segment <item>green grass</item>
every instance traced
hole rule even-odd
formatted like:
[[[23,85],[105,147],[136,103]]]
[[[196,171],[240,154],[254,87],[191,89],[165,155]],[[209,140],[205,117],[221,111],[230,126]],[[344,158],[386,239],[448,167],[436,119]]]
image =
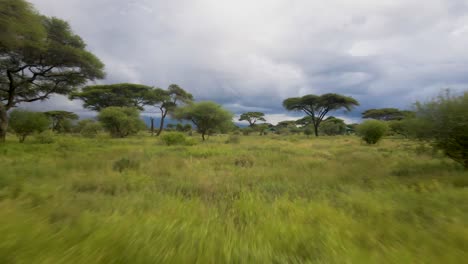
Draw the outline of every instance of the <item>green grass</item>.
[[[468,172],[453,162],[417,143],[400,139],[386,139],[374,146],[365,145],[353,136],[339,137],[307,138],[300,136],[241,136],[239,144],[226,144],[228,136],[211,137],[207,142],[192,146],[165,146],[156,138],[143,136],[126,139],[88,139],[61,135],[54,144],[37,144],[31,139],[20,145],[13,136],[0,150],[0,263],[269,263],[464,263],[468,257]]]

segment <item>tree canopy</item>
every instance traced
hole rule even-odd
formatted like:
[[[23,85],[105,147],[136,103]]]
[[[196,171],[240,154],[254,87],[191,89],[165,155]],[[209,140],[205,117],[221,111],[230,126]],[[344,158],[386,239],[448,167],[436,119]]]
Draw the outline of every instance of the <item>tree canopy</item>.
[[[140,110],[143,110],[148,94],[153,88],[145,85],[128,83],[118,83],[120,84],[102,85],[93,85],[84,87],[81,91],[74,92],[70,94],[70,99],[79,99],[83,101],[83,107],[96,111],[100,111],[105,108],[114,106],[115,107],[134,107]]]
[[[349,112],[354,106],[358,106],[359,104],[354,98],[338,94],[328,93],[320,96],[311,94],[301,97],[297,97],[289,98],[283,101],[283,105],[285,109],[292,111],[301,111],[311,117],[314,128],[315,135],[319,136],[318,129],[322,121],[329,112],[344,108]]]
[[[60,19],[41,16],[34,10],[30,4],[23,0],[0,0],[0,7],[0,130],[0,141],[4,141],[8,124],[7,111],[21,103],[31,102],[48,99],[53,94],[68,94],[88,81],[102,78],[104,77],[103,64],[99,59],[86,49],[84,41],[77,35],[73,33],[68,23]]]
[[[265,122],[266,121],[264,117],[265,114],[261,112],[247,112],[240,115],[239,121],[246,121],[248,122],[250,127],[253,127],[256,123],[257,121],[261,121]]]
[[[145,126],[144,122],[140,118],[139,112],[136,108],[130,107],[109,107],[104,109],[99,113],[98,118],[104,128],[109,132],[112,137],[123,138],[136,133],[144,128]]]
[[[10,114],[10,124],[11,128],[15,133],[18,137],[21,143],[25,141],[26,137],[36,132],[36,133],[41,132],[46,130],[49,125],[49,121],[47,117],[43,113],[24,110],[18,109],[14,109]]]
[[[461,164],[468,170],[468,92],[458,96],[451,96],[448,90],[446,94],[438,97],[428,102],[422,103],[416,103],[416,118],[405,119],[405,126],[408,131],[408,135],[423,140],[431,142],[436,149],[443,150],[448,157]]]
[[[205,135],[212,131],[217,129],[221,129],[232,125],[232,121],[233,115],[232,113],[222,108],[222,106],[213,102],[209,101],[204,101],[206,102],[193,103],[180,108],[175,112],[174,116],[179,119],[183,119],[192,121],[197,128],[198,132],[202,134],[202,139],[205,140]]]
[[[146,95],[144,102],[145,105],[155,107],[160,111],[161,116],[159,129],[156,136],[160,135],[164,127],[164,122],[166,117],[169,112],[173,112],[176,107],[181,104],[187,104],[193,102],[193,95],[189,93],[176,84],[171,84],[166,91],[160,88],[153,89],[149,91]],[[152,133],[154,127],[152,122]]]
[[[379,109],[369,109],[362,113],[362,118],[366,119],[370,118],[384,121],[399,120],[403,119],[412,115],[414,115],[414,113],[410,111],[401,110],[394,108],[381,108]]]
[[[54,111],[48,111],[43,113],[51,120],[51,122],[52,130],[58,132],[63,132],[67,129],[68,123],[71,120],[76,120],[80,117],[78,115],[72,112],[56,110]]]

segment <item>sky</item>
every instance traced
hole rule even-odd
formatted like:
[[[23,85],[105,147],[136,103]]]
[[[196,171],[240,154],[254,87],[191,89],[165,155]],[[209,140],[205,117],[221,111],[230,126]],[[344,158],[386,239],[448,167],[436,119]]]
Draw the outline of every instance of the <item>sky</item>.
[[[174,82],[192,93],[197,100],[211,100],[221,104],[238,115],[246,111],[265,111],[269,123],[299,118],[302,114],[285,111],[282,106],[283,99],[310,94],[337,93],[354,97],[362,104],[350,113],[339,111],[332,114],[351,122],[358,121],[362,111],[370,108],[393,107],[410,109],[415,101],[429,100],[447,88],[457,91],[466,91],[468,86],[468,0],[254,0],[68,0],[29,0],[40,13],[49,16],[56,16],[69,22],[73,30],[85,40],[88,49],[105,62],[107,77],[98,84],[129,82],[165,88]],[[44,103],[38,103],[31,106],[41,109],[64,109],[86,114],[79,101],[69,101],[64,97],[57,96]]]

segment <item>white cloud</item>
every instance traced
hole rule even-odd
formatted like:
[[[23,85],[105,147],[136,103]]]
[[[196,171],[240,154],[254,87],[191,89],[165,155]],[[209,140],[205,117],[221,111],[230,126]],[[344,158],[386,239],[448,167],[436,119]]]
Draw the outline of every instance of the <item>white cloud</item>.
[[[65,1],[43,0],[31,0],[42,13],[69,20],[74,30],[84,38],[93,52],[105,62],[108,78],[104,82],[134,82],[163,87],[175,82],[194,94],[196,98],[217,101],[239,113],[249,109],[263,109],[270,114],[282,114],[281,101],[287,97],[313,93],[336,92],[354,96],[361,102],[362,107],[355,110],[356,115],[364,108],[390,104],[397,107],[409,106],[414,98],[407,95],[429,96],[448,86],[466,89],[468,82],[466,71],[468,64],[467,46],[468,4],[467,0],[337,0],[321,1],[299,0],[240,0],[236,1],[218,0],[69,0]]]

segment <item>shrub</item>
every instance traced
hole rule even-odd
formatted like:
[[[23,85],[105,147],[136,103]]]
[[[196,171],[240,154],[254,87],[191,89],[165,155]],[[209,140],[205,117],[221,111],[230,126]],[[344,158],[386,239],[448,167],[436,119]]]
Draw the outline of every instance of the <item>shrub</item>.
[[[55,140],[54,139],[55,134],[51,131],[49,130],[45,130],[47,131],[44,131],[35,135],[35,137],[36,141],[42,144],[49,144],[54,143]]]
[[[303,133],[307,136],[313,135],[314,134],[314,130],[312,128],[308,127],[304,129]]]
[[[83,137],[92,138],[96,137],[102,129],[102,126],[97,122],[87,122],[81,130],[80,133]]]
[[[249,134],[253,132],[253,129],[249,127],[244,128],[242,129],[242,133],[244,136],[248,136]]]
[[[226,141],[225,143],[228,144],[239,144],[240,142],[240,137],[237,135],[230,135]]]
[[[109,132],[112,137],[124,138],[125,137],[136,134],[139,131],[145,128],[145,124],[140,118],[138,109],[127,107],[109,107],[104,109],[99,113],[98,118],[105,130]]]
[[[174,145],[186,145],[187,141],[186,137],[183,133],[177,132],[169,132],[171,133],[167,133],[161,136],[161,139],[163,143],[169,146]]]
[[[24,142],[27,136],[36,133],[40,133],[44,131],[48,128],[49,124],[49,119],[42,113],[23,110],[13,110],[10,115],[10,127],[18,137],[20,142]]]
[[[416,103],[416,117],[408,121],[407,129],[409,135],[432,143],[434,148],[442,150],[451,159],[461,164],[468,169],[468,91],[460,96],[452,96],[448,93],[426,103]]]
[[[360,137],[368,144],[375,144],[384,136],[388,129],[388,125],[385,122],[377,120],[368,120],[366,121],[365,121],[361,124],[357,126],[357,132]]]
[[[141,164],[137,161],[132,159],[126,158],[122,158],[114,162],[113,167],[114,170],[119,172],[123,172],[124,170],[133,169],[138,169],[140,165]]]

